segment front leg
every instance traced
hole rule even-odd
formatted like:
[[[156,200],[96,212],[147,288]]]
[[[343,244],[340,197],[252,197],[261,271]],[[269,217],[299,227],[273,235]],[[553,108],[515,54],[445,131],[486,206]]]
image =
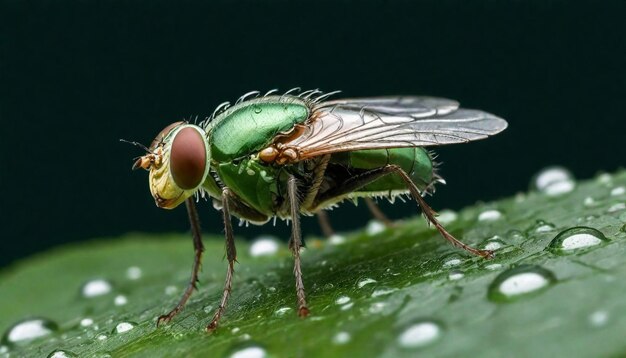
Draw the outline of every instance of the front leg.
[[[292,222],[292,232],[288,247],[291,249],[294,259],[294,273],[296,281],[296,289],[298,304],[298,315],[301,317],[305,317],[309,314],[309,310],[307,306],[304,286],[302,276],[300,252],[302,245],[299,211],[300,204],[298,196],[297,181],[294,176],[290,175],[288,181],[288,198],[290,205],[290,214]]]
[[[194,260],[191,277],[186,289],[185,290],[177,305],[167,314],[159,316],[157,320],[157,327],[162,323],[167,323],[183,309],[194,289],[197,289],[198,275],[201,263],[201,259],[204,249],[201,237],[201,230],[198,216],[193,196],[185,200],[185,202],[191,227],[195,255],[194,256]]]
[[[222,207],[224,223],[226,252],[226,256],[228,261],[228,265],[223,293],[221,302],[212,319],[206,328],[210,332],[214,331],[217,328],[219,320],[225,311],[232,288],[232,280],[234,272],[234,262],[235,264],[237,254],[233,234],[230,211],[230,207],[232,198],[232,195],[229,188],[222,188]]]

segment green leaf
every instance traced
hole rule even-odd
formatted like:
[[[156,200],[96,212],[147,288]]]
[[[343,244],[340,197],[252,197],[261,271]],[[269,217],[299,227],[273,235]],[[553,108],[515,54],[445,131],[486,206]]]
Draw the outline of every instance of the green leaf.
[[[208,335],[204,329],[220,299],[226,267],[222,237],[205,237],[206,250],[199,288],[183,311],[168,325],[155,329],[155,318],[174,306],[188,281],[193,253],[189,235],[150,236],[133,233],[119,239],[94,241],[65,247],[27,259],[0,274],[0,332],[5,332],[0,356],[45,356],[59,349],[78,356],[202,357],[261,352],[273,357],[412,356],[418,355],[467,357],[502,356],[621,356],[626,354],[626,237],[626,193],[626,171],[577,183],[575,190],[551,197],[538,191],[441,215],[449,230],[468,245],[499,247],[493,260],[472,257],[448,244],[418,216],[376,233],[376,226],[345,236],[345,241],[308,238],[303,255],[305,282],[312,315],[306,319],[296,317],[292,260],[286,246],[267,256],[250,256],[250,244],[238,239],[239,254],[231,302],[218,330]],[[14,342],[18,329],[8,335],[11,325],[34,316],[49,319],[48,334],[30,341]],[[86,298],[81,293],[81,285],[96,278],[110,282],[110,293],[105,285],[96,286],[102,295]],[[579,225],[590,228],[570,231],[557,237],[560,232]]]

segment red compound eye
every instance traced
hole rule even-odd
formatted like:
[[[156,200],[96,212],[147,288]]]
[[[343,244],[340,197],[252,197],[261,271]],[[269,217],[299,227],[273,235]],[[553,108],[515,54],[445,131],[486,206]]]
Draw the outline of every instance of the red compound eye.
[[[185,127],[178,131],[173,140],[170,155],[170,171],[177,186],[183,189],[193,189],[199,186],[203,178],[207,163],[205,143],[199,131],[191,127]]]

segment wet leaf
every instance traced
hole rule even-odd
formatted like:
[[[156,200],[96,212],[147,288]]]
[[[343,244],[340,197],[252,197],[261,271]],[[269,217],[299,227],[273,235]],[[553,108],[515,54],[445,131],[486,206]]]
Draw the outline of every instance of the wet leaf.
[[[468,255],[448,245],[419,216],[405,221],[393,229],[365,230],[343,235],[341,240],[326,241],[309,236],[303,257],[305,278],[312,315],[305,321],[296,317],[292,261],[286,245],[276,245],[271,236],[251,245],[239,239],[239,258],[230,307],[217,332],[209,335],[204,329],[220,299],[225,270],[222,237],[208,237],[200,286],[185,310],[169,324],[156,330],[154,318],[172,308],[187,283],[192,258],[191,241],[187,235],[130,235],[117,239],[95,241],[61,248],[20,262],[0,274],[0,330],[3,334],[0,356],[44,356],[51,355],[113,357],[229,356],[238,353],[249,357],[268,356],[338,357],[347,356],[414,357],[417,353],[438,356],[620,356],[626,354],[623,333],[626,329],[626,215],[624,191],[615,189],[626,185],[626,172],[573,183],[569,175],[567,190],[543,190],[561,184],[555,179],[533,191],[496,202],[479,204],[456,213],[447,212],[446,227],[467,244],[497,249],[495,259],[488,261]]]

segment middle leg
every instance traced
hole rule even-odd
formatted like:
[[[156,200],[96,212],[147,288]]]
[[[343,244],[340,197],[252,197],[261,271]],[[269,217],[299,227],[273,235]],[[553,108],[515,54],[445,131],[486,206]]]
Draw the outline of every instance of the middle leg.
[[[296,289],[298,304],[298,315],[301,317],[305,317],[309,314],[309,310],[307,306],[304,286],[302,276],[300,252],[302,245],[299,211],[299,202],[297,185],[297,181],[294,176],[290,175],[288,181],[288,199],[290,203],[290,214],[292,222],[292,232],[288,247],[291,249],[294,259],[294,273],[296,281]]]

